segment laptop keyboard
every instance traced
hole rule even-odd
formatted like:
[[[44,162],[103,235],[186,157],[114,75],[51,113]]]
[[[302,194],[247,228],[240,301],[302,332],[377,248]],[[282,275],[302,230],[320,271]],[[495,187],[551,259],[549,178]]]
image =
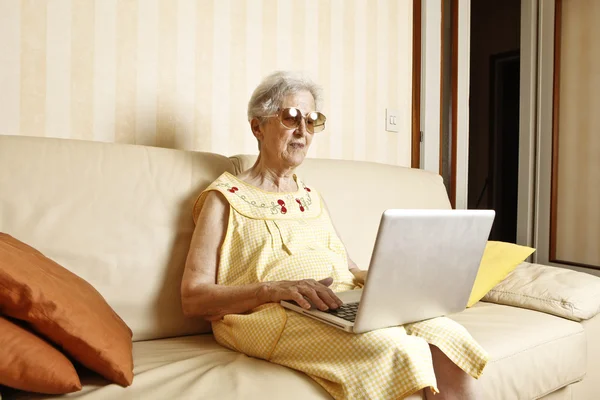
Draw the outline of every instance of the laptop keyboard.
[[[358,310],[359,302],[354,303],[350,303],[344,304],[337,309],[334,310],[330,309],[325,312],[331,314],[348,321],[353,322],[355,321],[357,310]]]

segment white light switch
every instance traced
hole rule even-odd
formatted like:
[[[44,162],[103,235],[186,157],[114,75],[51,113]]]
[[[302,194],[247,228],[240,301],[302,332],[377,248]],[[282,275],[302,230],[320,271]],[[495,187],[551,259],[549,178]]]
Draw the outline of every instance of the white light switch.
[[[398,122],[398,114],[399,114],[398,110],[390,109],[386,109],[386,131],[393,132],[397,132],[399,131]]]

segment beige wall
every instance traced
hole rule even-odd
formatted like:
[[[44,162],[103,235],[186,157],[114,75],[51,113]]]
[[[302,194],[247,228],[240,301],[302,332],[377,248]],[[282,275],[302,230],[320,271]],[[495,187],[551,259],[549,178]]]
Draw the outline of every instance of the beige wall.
[[[600,48],[597,43],[600,36],[600,2],[596,0],[563,0],[562,5],[561,53],[560,62],[560,86],[558,174],[557,243],[556,257],[560,260],[600,266],[600,57]]]
[[[73,138],[219,152],[226,154],[256,152],[256,143],[247,126],[246,105],[251,92],[263,76],[276,69],[298,69],[308,71],[325,89],[324,113],[328,116],[328,127],[313,143],[309,156],[365,160],[410,166],[411,95],[412,87],[412,0],[295,0],[136,0],[0,0],[0,133]],[[385,132],[385,107],[399,109],[400,133]]]

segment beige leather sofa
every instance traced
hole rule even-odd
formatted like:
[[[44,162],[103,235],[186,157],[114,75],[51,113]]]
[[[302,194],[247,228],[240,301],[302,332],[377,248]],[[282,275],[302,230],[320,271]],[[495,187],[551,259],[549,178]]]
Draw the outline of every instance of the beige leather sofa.
[[[222,155],[126,145],[31,137],[0,136],[0,230],[30,244],[94,285],[133,330],[135,373],[133,385],[127,389],[107,383],[96,375],[82,374],[83,390],[66,397],[97,399],[329,399],[327,393],[302,373],[235,353],[219,346],[203,321],[184,319],[180,306],[179,285],[193,227],[191,216],[192,203],[203,188],[225,171],[236,173],[250,165],[252,157],[226,157]],[[596,384],[600,379],[600,316],[579,322],[542,312],[481,301],[474,307],[451,317],[465,326],[493,357],[481,380],[486,399],[600,399]],[[319,189],[327,201],[335,224],[351,255],[360,266],[367,267],[381,212],[387,208],[450,208],[441,177],[423,171],[364,162],[307,159],[299,171],[305,181]],[[30,394],[4,391],[4,398],[44,398]],[[560,291],[564,282],[550,283],[549,291]],[[420,400],[422,392],[409,397]]]

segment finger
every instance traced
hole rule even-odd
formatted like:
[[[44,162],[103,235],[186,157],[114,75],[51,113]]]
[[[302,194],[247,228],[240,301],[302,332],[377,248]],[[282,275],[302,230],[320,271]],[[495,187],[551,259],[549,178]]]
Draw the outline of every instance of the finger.
[[[336,295],[331,291],[326,288],[322,288],[317,290],[317,292],[319,296],[328,306],[328,308],[333,309],[337,309],[341,304],[338,303],[338,300]]]
[[[299,306],[305,309],[309,309],[311,308],[311,304],[305,299],[303,295],[298,292],[293,292],[290,299],[291,300],[295,301]]]
[[[328,305],[322,300],[314,289],[310,287],[302,286],[300,287],[299,288],[299,292],[303,295],[307,297],[319,310],[324,311],[328,309]]]
[[[318,282],[323,286],[319,286],[324,290],[326,290],[329,295],[337,304],[339,306],[343,305],[343,303],[337,296],[328,286],[330,286],[333,281],[333,277],[328,277]],[[330,307],[331,309],[331,304]]]
[[[332,277],[328,277],[328,278],[323,279],[317,282],[327,287],[331,285],[333,283],[333,279]]]
[[[327,291],[332,298],[336,302],[338,306],[340,306],[344,304],[342,300],[341,300],[334,291],[329,288],[326,288]]]

